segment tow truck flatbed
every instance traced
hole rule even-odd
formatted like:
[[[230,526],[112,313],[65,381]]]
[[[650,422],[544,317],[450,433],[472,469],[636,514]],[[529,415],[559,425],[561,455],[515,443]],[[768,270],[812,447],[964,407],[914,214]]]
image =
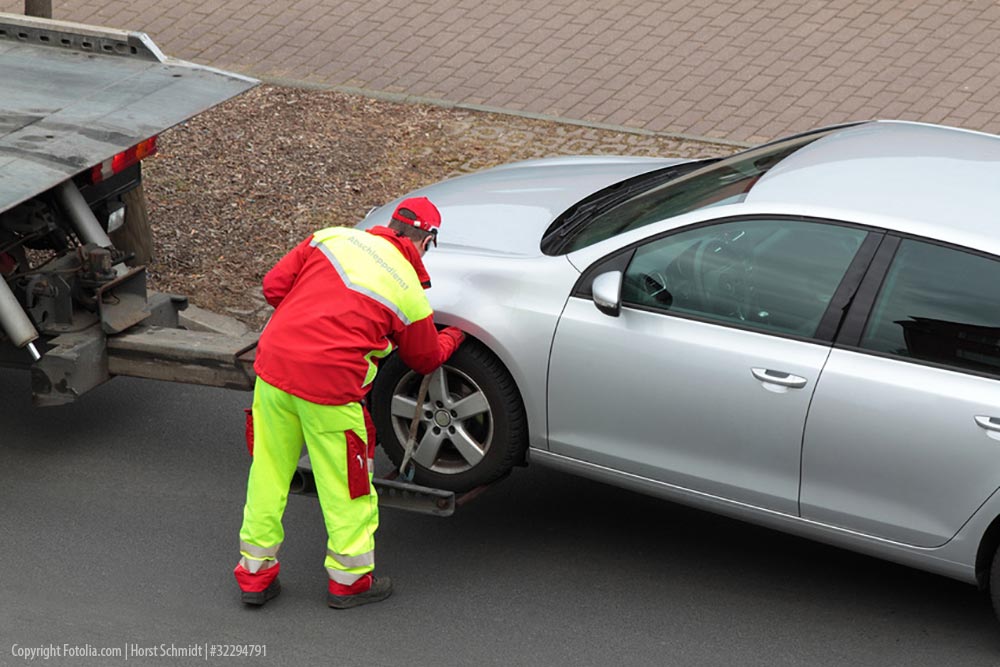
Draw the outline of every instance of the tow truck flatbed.
[[[255,79],[165,56],[146,34],[0,13],[0,211],[7,210],[152,136],[258,84]]]

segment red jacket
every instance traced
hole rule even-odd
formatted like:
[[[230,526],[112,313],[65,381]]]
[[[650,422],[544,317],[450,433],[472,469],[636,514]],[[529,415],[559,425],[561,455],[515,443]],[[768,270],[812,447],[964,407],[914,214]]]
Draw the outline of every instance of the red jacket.
[[[347,228],[329,228],[315,233],[282,258],[263,278],[264,297],[276,310],[260,336],[254,367],[257,375],[273,386],[314,403],[340,405],[361,400],[367,392],[377,369],[377,362],[397,347],[403,361],[419,374],[428,374],[442,364],[461,343],[462,333],[454,328],[438,332],[424,290],[430,280],[414,243],[385,227],[376,227],[364,232]]]

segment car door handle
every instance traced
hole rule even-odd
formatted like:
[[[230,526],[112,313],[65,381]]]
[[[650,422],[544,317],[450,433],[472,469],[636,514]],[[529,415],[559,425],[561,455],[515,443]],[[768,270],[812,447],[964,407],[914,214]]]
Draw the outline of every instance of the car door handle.
[[[790,388],[803,388],[807,383],[807,379],[803,377],[775,370],[760,368],[752,368],[751,371],[754,377],[762,382],[768,383]]]
[[[988,431],[996,432],[1000,432],[1000,418],[985,416],[975,416],[975,423],[982,428]]]

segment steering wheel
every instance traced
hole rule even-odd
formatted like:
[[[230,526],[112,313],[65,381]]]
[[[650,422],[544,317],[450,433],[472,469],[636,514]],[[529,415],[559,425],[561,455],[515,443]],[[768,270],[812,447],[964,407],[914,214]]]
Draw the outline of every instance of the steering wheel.
[[[714,282],[718,294],[713,295],[713,301],[722,304],[726,304],[725,312],[720,314],[742,321],[750,320],[753,309],[753,301],[755,301],[755,290],[751,267],[742,262],[733,262],[720,271]]]
[[[701,241],[687,248],[673,261],[666,268],[663,274],[665,278],[664,284],[669,286],[673,295],[673,300],[686,309],[703,311],[705,302],[701,276],[701,261],[707,242]]]

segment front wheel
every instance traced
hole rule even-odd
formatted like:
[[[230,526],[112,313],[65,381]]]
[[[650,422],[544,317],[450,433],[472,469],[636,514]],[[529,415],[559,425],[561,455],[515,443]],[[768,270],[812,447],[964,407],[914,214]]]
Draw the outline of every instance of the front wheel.
[[[527,431],[523,405],[513,379],[497,358],[478,342],[466,340],[444,365],[432,374],[426,397],[422,404],[413,457],[414,483],[459,492],[463,492],[498,479],[522,461],[527,444]],[[397,355],[393,355],[381,366],[371,396],[371,408],[378,438],[392,462],[398,466],[403,459],[411,421],[417,408],[417,396],[422,377],[408,368]]]

